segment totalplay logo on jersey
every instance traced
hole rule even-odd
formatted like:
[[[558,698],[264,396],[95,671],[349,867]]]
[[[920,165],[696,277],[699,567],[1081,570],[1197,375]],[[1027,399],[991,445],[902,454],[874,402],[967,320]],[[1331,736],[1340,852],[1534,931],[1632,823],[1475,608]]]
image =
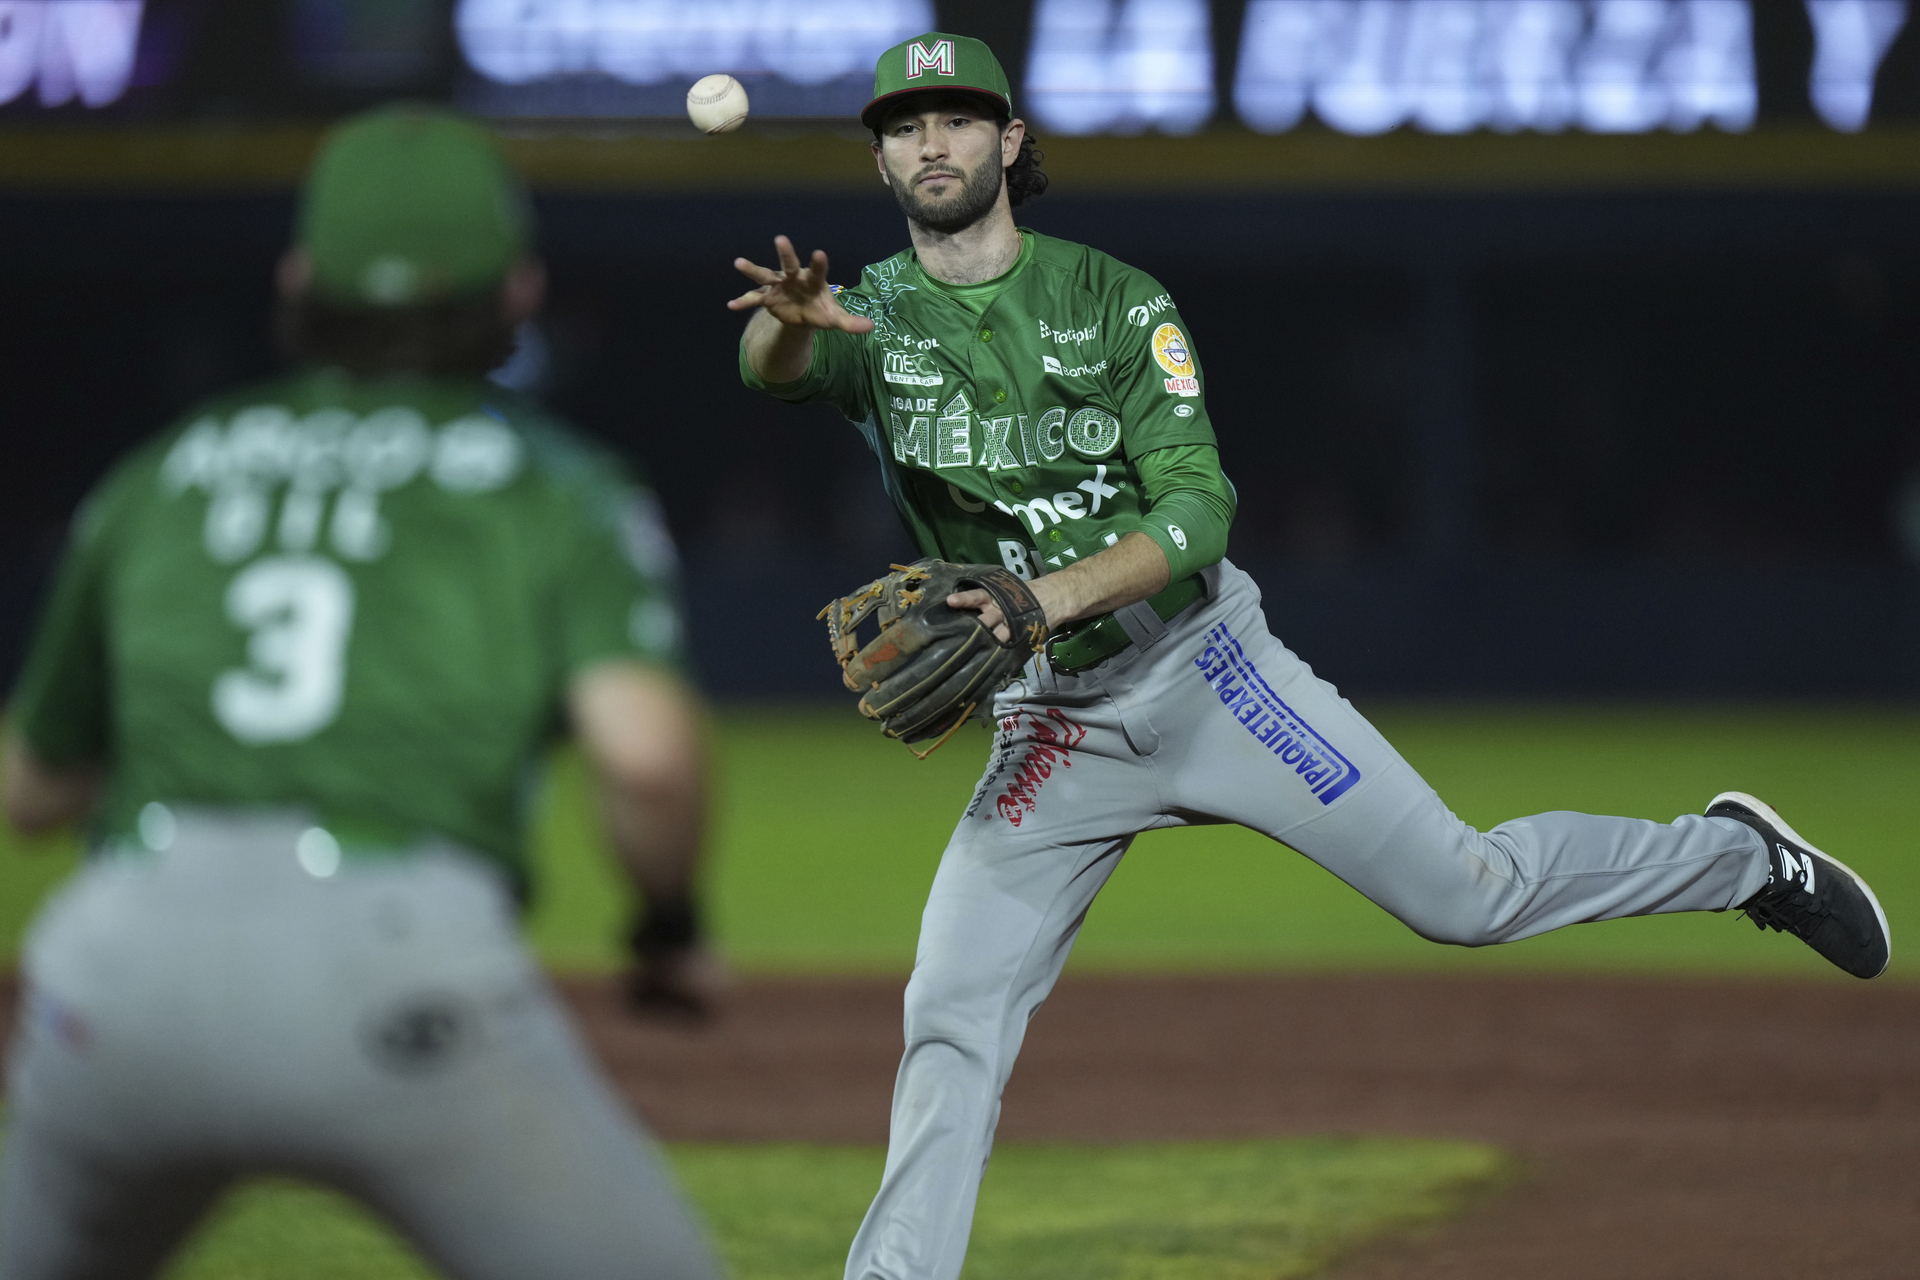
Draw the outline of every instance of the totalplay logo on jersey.
[[[937,386],[943,384],[944,378],[939,368],[931,358],[922,353],[910,351],[886,351],[884,355],[882,375],[887,382],[904,385],[923,386]]]
[[[1181,331],[1173,323],[1159,325],[1152,335],[1152,350],[1155,360],[1169,376],[1163,383],[1168,393],[1187,397],[1198,396],[1199,388],[1191,352]]]

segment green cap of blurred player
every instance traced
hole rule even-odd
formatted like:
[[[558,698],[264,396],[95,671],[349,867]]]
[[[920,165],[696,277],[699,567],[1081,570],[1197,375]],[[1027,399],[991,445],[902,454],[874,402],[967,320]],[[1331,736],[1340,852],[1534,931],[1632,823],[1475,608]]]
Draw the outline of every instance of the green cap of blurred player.
[[[980,40],[933,31],[893,47],[881,55],[876,64],[874,98],[861,112],[860,120],[865,127],[877,129],[890,103],[911,94],[939,90],[972,94],[987,100],[994,110],[1012,114],[1009,81],[990,48]]]
[[[531,218],[525,192],[487,128],[448,110],[428,105],[408,104],[381,108],[352,118],[329,133],[307,178],[299,216],[298,242],[311,258],[314,290],[334,301],[401,308],[479,292],[497,285],[530,244]]]

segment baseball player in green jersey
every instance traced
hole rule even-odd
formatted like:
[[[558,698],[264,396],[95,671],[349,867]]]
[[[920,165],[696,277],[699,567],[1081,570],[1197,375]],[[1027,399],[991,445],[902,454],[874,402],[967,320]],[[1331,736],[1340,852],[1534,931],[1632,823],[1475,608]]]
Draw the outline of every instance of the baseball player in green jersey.
[[[650,494],[541,409],[484,380],[542,291],[524,196],[484,129],[442,111],[397,107],[348,122],[325,145],[304,192],[298,246],[282,264],[286,331],[312,368],[212,400],[121,463],[88,499],[9,713],[4,804],[22,829],[90,815],[92,856],[35,921],[24,952],[25,1000],[11,1060],[0,1204],[0,1280],[115,1280],[153,1275],[225,1186],[255,1172],[299,1174],[359,1196],[452,1277],[706,1280],[719,1270],[649,1140],[593,1068],[516,934],[525,799],[542,747],[569,722],[601,778],[615,843],[659,900],[642,937],[654,954],[686,951],[701,772],[697,707],[680,678],[673,551]]]
[[[1759,799],[1732,791],[1670,824],[1556,811],[1479,832],[1462,823],[1353,708],[1269,633],[1252,580],[1222,558],[1237,496],[1222,474],[1189,327],[1159,283],[1097,251],[1017,227],[1010,207],[1042,187],[1002,69],[980,41],[932,32],[883,54],[865,114],[880,175],[907,217],[912,248],[866,269],[856,288],[831,290],[822,253],[803,266],[783,237],[778,270],[735,263],[758,286],[729,305],[753,312],[740,351],[746,383],[787,401],[830,400],[864,432],[898,512],[925,555],[1004,566],[1029,579],[1053,638],[993,705],[996,736],[985,772],[945,851],[922,919],[883,1183],[850,1251],[848,1280],[951,1280],[959,1274],[1003,1090],[1028,1022],[1056,979],[1086,910],[1138,831],[1233,821],[1306,854],[1431,940],[1474,946],[1520,939],[1575,922],[1668,911],[1744,909],[1757,923],[1795,933],[1848,972],[1871,978],[1888,963],[1887,921],[1864,882],[1804,841]],[[967,590],[948,599],[1009,636],[988,594]]]

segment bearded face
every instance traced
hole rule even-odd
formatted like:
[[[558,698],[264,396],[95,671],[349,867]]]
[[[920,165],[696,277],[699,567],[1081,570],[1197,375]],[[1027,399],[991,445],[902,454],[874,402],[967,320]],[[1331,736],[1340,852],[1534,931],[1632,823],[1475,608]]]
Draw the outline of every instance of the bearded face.
[[[953,234],[977,222],[994,208],[1001,191],[1004,177],[997,146],[991,155],[975,163],[970,170],[963,170],[950,158],[932,162],[904,174],[889,166],[890,188],[903,215],[919,226],[941,234]]]
[[[952,99],[899,113],[888,123],[879,146],[889,186],[902,213],[916,226],[941,234],[953,234],[975,224],[993,210],[1003,189],[1002,134],[994,119],[970,101]]]

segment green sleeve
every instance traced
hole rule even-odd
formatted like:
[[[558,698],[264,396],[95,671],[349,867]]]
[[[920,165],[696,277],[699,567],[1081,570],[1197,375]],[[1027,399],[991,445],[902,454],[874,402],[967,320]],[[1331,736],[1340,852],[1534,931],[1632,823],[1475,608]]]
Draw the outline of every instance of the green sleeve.
[[[807,370],[798,380],[774,384],[760,377],[748,362],[743,332],[739,353],[740,374],[746,386],[792,404],[822,399],[839,407],[846,416],[857,421],[865,418],[872,407],[866,367],[868,337],[837,330],[820,330],[815,333],[814,350]]]
[[[684,640],[683,613],[679,597],[677,554],[653,493],[617,474],[602,477],[583,492],[567,495],[561,509],[570,512],[555,577],[557,592],[555,615],[563,676],[568,679],[586,668],[607,660],[631,660],[676,670],[681,666]]]
[[[1158,543],[1167,557],[1172,581],[1178,581],[1218,561],[1224,556],[1237,501],[1231,485],[1222,471],[1217,448],[1211,445],[1186,445],[1161,448],[1134,459],[1146,507],[1139,529]]]
[[[108,518],[109,490],[97,492],[82,506],[8,708],[9,724],[47,765],[59,768],[104,758],[110,746],[110,697],[105,618],[105,582],[109,556]]]
[[[1121,407],[1125,452],[1130,459],[1174,445],[1216,445],[1204,397],[1205,380],[1185,322],[1155,281],[1135,271],[1124,277],[1126,287],[1113,290],[1106,309],[1113,362],[1110,385]]]

